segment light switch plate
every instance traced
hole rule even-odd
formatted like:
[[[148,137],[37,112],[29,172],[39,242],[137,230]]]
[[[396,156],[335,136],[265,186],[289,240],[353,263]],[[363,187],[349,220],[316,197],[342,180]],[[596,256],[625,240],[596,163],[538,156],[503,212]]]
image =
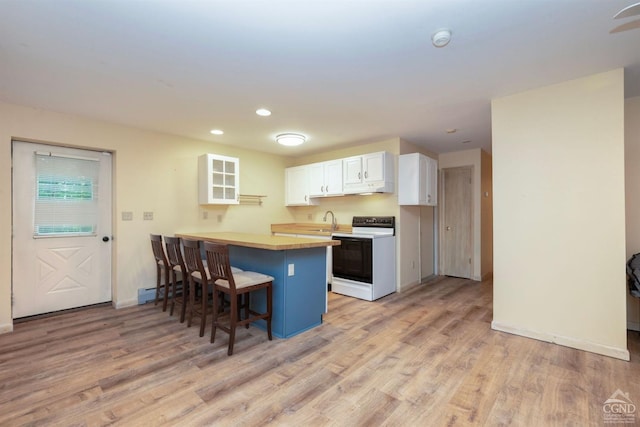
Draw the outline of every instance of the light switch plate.
[[[144,212],[143,215],[143,220],[153,220],[153,212]]]
[[[294,264],[292,263],[290,264],[288,264],[288,276],[294,276]]]
[[[122,221],[132,221],[133,219],[133,212],[128,211],[125,211],[121,212],[121,217]]]

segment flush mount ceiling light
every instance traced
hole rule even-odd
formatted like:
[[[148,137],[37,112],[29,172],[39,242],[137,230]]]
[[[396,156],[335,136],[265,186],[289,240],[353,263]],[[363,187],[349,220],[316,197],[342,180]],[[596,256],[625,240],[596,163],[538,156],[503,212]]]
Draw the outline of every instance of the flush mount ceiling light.
[[[266,117],[271,115],[271,111],[268,110],[264,108],[259,108],[261,109],[256,110],[256,114],[260,116]]]
[[[447,29],[443,29],[436,31],[432,36],[432,42],[435,47],[440,48],[445,46],[450,42],[451,36],[451,31]]]
[[[221,130],[217,129],[212,129],[210,132],[211,134],[216,135],[222,135],[225,133]]]
[[[276,141],[280,144],[286,146],[297,146],[302,144],[306,141],[306,137],[304,135],[293,133],[284,133],[276,136]]]

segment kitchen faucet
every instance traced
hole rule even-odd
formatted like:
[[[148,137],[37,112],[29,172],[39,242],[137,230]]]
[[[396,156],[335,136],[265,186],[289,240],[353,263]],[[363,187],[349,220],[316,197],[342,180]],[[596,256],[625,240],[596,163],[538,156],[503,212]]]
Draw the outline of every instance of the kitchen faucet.
[[[327,215],[330,214],[331,214],[332,221],[331,222],[331,230],[336,230],[337,226],[337,224],[334,213],[330,210],[329,210],[325,212],[323,219],[323,221],[327,222]]]

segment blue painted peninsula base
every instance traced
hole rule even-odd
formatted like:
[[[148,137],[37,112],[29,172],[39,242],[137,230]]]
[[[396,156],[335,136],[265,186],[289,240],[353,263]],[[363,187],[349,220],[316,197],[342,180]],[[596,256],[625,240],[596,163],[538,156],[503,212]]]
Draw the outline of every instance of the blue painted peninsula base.
[[[273,303],[272,334],[279,338],[287,338],[291,337],[322,324],[322,316],[325,310],[327,288],[326,277],[326,247],[321,247],[285,250],[271,250],[229,245],[229,251],[231,264],[244,270],[256,271],[274,277],[273,288]],[[264,311],[266,307],[266,292],[252,293],[251,305],[257,311]],[[267,324],[261,319],[255,326],[265,329]]]

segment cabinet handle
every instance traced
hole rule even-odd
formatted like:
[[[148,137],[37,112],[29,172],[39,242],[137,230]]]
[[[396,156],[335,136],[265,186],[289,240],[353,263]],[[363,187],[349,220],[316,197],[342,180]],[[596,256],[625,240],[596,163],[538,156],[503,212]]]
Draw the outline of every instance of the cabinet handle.
[[[306,194],[304,198],[305,202],[306,202],[308,198],[307,199],[307,195]]]
[[[362,173],[358,172],[358,179],[361,179],[361,174]]]
[[[324,188],[324,186],[321,186],[321,193],[325,191]]]
[[[368,173],[366,170],[364,174],[366,180],[367,177],[368,179]]]
[[[325,187],[325,191],[328,192],[329,192],[328,185]]]

